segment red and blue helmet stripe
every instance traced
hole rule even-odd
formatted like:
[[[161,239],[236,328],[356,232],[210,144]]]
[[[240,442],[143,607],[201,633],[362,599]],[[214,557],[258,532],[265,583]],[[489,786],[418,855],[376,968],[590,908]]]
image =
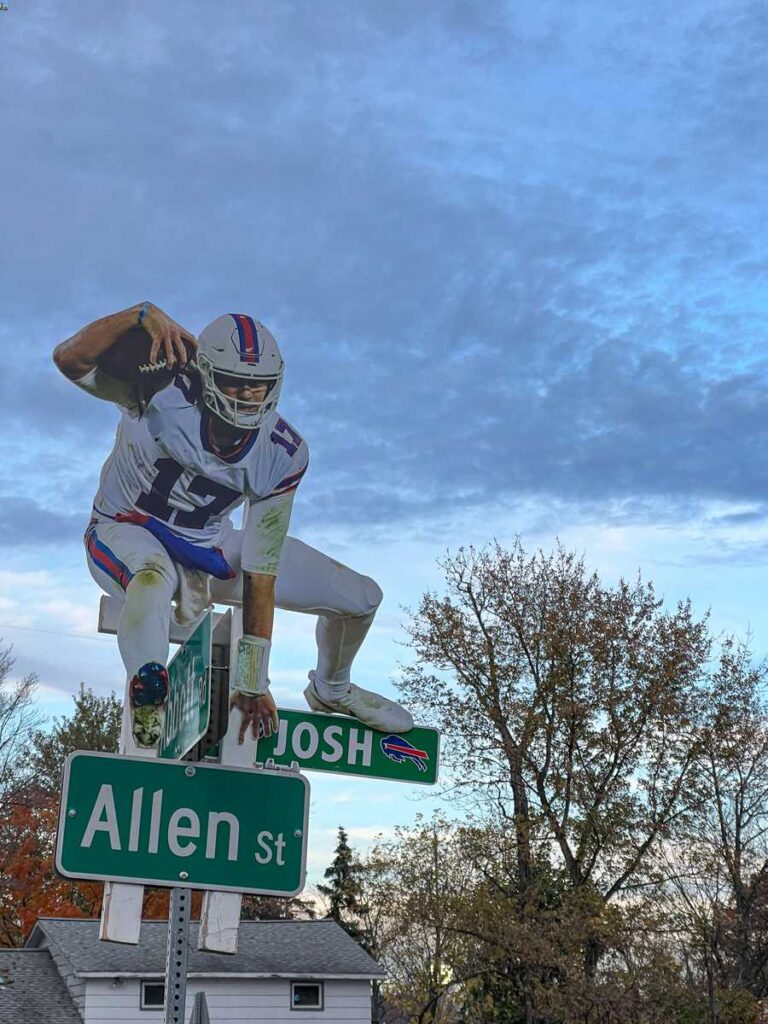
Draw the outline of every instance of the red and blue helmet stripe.
[[[259,363],[260,359],[258,331],[256,323],[251,317],[241,314],[230,314],[233,318],[237,327],[239,342],[240,361],[249,364]]]

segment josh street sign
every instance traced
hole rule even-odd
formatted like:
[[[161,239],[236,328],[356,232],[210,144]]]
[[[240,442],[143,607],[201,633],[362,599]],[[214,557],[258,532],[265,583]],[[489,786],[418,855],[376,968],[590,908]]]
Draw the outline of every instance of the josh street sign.
[[[212,626],[210,610],[176,654],[168,666],[169,682],[169,695],[164,730],[159,747],[159,757],[169,759],[180,759],[207,733],[211,708],[211,662]]]
[[[300,769],[346,774],[418,784],[434,784],[437,780],[439,756],[439,731],[419,726],[403,734],[388,734],[367,728],[358,721],[344,716],[279,709],[279,729],[277,735],[258,739],[257,760],[261,764],[271,757],[276,765],[288,766],[297,761]]]
[[[304,885],[309,788],[307,780],[297,773],[231,768],[89,752],[75,752],[67,758],[64,773],[55,863],[58,871],[66,877],[134,882],[151,885],[207,889],[286,896],[296,895]]]

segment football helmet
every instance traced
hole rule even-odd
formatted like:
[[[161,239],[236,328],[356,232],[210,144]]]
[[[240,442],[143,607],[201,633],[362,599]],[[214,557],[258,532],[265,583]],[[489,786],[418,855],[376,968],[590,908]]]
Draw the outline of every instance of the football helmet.
[[[231,425],[248,430],[257,428],[269,412],[276,408],[282,384],[284,363],[276,340],[267,328],[252,317],[242,314],[224,314],[206,326],[199,337],[195,363],[200,376],[203,400],[207,408],[218,417]],[[247,387],[256,388],[263,385],[267,388],[265,396],[256,403],[227,395],[222,388]]]

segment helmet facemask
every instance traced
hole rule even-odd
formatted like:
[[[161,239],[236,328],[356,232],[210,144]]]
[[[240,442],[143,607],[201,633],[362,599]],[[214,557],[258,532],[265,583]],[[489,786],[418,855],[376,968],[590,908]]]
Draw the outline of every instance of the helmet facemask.
[[[263,376],[235,374],[228,371],[216,369],[205,354],[198,352],[196,362],[201,379],[204,403],[214,415],[231,425],[248,430],[256,429],[267,415],[276,408],[280,392],[282,375]],[[220,386],[222,378],[242,386],[249,386],[255,390],[263,386],[267,388],[266,394],[260,402],[246,401],[226,394]]]

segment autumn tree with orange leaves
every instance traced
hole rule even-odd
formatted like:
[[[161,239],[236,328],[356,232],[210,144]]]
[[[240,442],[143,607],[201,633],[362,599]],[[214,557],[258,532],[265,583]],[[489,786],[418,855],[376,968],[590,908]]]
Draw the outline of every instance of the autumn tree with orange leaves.
[[[75,698],[74,715],[54,720],[52,729],[41,730],[42,720],[33,703],[37,678],[31,675],[14,684],[9,678],[14,662],[10,648],[0,654],[0,945],[12,946],[20,944],[38,916],[89,917],[99,914],[103,884],[68,880],[56,875],[53,865],[61,769],[66,755],[74,749],[116,750],[121,705],[113,695],[102,699],[83,687]]]
[[[53,869],[53,854],[55,842],[58,800],[32,784],[8,804],[0,825],[0,870],[3,876],[0,891],[0,946],[20,945],[39,916],[91,917],[100,911],[102,884],[68,880],[57,875]]]

